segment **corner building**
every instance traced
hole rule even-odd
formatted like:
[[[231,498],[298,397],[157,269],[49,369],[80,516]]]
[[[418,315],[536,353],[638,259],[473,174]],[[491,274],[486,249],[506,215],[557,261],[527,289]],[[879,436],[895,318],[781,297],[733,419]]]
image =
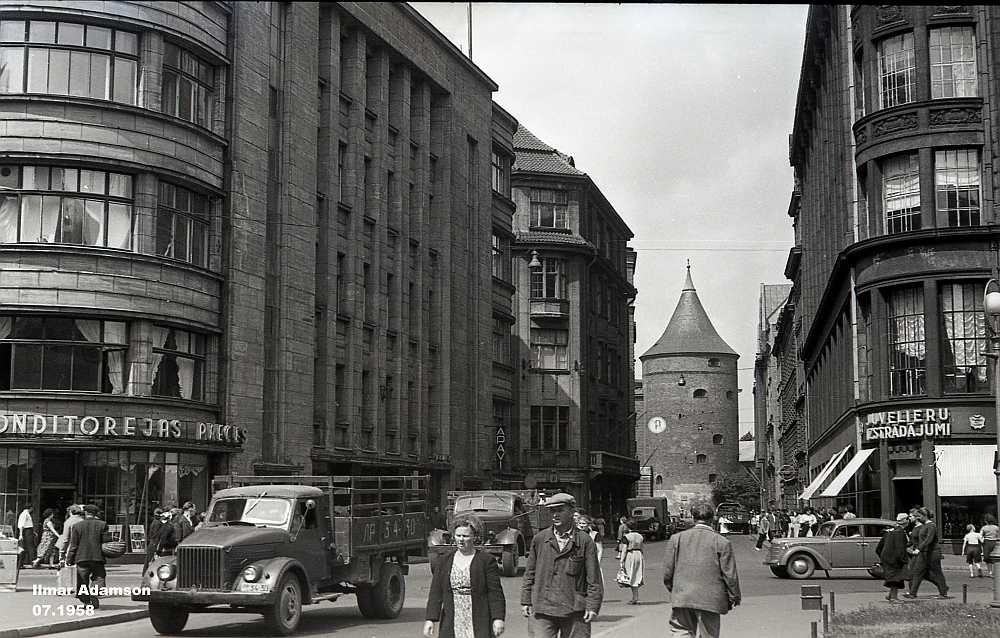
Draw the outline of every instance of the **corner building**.
[[[992,470],[996,434],[986,336],[982,304],[984,285],[996,268],[997,183],[995,169],[997,118],[994,87],[999,52],[994,43],[1000,16],[994,6],[859,6],[810,8],[790,159],[800,183],[802,357],[805,371],[810,483],[802,493],[816,505],[853,505],[860,514],[889,516],[921,503],[935,510],[943,537],[960,541],[967,523],[981,524],[983,515],[995,511],[995,477]]]
[[[505,147],[508,180],[515,120],[491,102],[496,85],[405,3],[0,3],[0,127],[0,468],[0,500],[5,512],[31,502],[43,508],[77,502],[98,502],[112,523],[145,522],[155,506],[192,500],[204,507],[216,473],[431,473],[436,498],[494,468],[492,361],[478,353],[494,327],[491,268],[491,227],[509,230],[511,207],[493,202],[491,150]]]

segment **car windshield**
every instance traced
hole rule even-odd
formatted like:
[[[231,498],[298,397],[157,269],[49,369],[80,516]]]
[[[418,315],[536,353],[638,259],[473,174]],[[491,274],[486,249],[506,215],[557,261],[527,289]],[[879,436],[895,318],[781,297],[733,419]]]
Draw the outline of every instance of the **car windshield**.
[[[638,507],[633,509],[632,515],[636,517],[650,517],[654,516],[655,512],[655,508],[649,507]]]
[[[483,496],[468,496],[457,499],[454,508],[455,512],[500,510],[501,511],[511,511],[513,505],[512,499],[497,495],[485,495]]]
[[[817,536],[821,536],[830,537],[834,530],[835,525],[831,522],[827,522],[822,524],[819,528]]]
[[[287,499],[268,497],[241,497],[220,499],[214,502],[208,519],[208,523],[226,523],[239,522],[274,527],[283,527],[287,520],[291,504]]]

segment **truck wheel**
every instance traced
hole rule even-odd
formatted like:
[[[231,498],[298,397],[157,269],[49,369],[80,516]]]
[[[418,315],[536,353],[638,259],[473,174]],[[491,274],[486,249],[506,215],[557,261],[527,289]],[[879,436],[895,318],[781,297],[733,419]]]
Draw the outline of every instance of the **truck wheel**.
[[[283,577],[276,591],[276,597],[272,605],[264,613],[265,620],[271,630],[278,635],[286,636],[295,632],[301,620],[302,590],[299,580],[294,574],[286,573]]]
[[[504,550],[501,555],[501,572],[503,577],[512,577],[516,576],[517,568],[517,557],[513,550],[510,551]]]
[[[189,616],[189,612],[178,607],[166,605],[158,603],[149,603],[149,615],[151,623],[156,632],[162,635],[174,635],[179,634],[183,631]]]
[[[393,619],[399,616],[405,600],[405,581],[400,567],[393,563],[385,563],[381,566],[379,581],[372,590],[377,617],[387,619]]]
[[[360,613],[366,618],[378,618],[378,612],[374,600],[373,589],[369,586],[358,586],[356,593],[357,603]]]

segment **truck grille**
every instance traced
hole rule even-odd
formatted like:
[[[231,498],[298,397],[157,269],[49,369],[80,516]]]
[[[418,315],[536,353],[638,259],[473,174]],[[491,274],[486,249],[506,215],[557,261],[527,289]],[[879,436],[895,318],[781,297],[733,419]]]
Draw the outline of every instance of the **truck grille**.
[[[222,548],[216,547],[188,546],[181,545],[177,550],[178,589],[195,588],[202,590],[222,590],[224,586],[224,553]]]

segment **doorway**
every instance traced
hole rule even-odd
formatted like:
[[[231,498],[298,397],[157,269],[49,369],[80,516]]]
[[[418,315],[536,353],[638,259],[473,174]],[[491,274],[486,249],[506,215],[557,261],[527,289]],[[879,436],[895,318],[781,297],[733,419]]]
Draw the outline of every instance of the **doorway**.
[[[924,505],[922,485],[922,481],[920,477],[895,477],[893,481],[895,492],[895,504],[896,512],[908,512],[911,508]]]
[[[46,509],[51,508],[56,511],[57,518],[64,520],[66,516],[66,511],[68,507],[74,503],[76,492],[75,487],[57,486],[55,487],[43,485],[40,489],[40,506],[38,512],[40,516]]]
[[[75,502],[77,491],[77,478],[76,471],[77,463],[76,452],[71,450],[46,449],[41,452],[40,465],[41,470],[39,494],[39,517],[48,508],[55,509],[59,520],[65,519],[67,508]]]

